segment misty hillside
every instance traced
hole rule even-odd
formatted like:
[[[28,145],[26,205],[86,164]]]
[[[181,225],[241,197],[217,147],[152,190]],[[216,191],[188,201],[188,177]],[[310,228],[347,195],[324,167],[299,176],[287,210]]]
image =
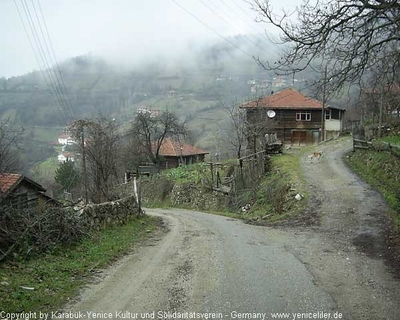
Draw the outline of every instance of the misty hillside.
[[[144,64],[122,67],[113,65],[98,57],[90,55],[76,57],[64,62],[59,66],[72,105],[78,118],[94,116],[99,113],[114,115],[120,115],[126,119],[132,116],[132,110],[139,104],[153,103],[152,98],[162,99],[157,104],[158,108],[174,107],[175,102],[169,100],[163,101],[163,97],[169,91],[178,90],[180,101],[188,101],[195,100],[204,102],[239,98],[249,94],[249,90],[244,85],[248,79],[262,74],[263,70],[252,60],[242,54],[235,48],[225,43],[218,43],[200,51],[196,48],[192,56],[176,57],[168,61],[162,57],[158,60],[148,61]],[[58,126],[66,124],[61,112],[50,95],[50,92],[40,72],[34,72],[23,76],[0,79],[0,112],[2,116],[9,116],[25,124],[40,126]],[[215,81],[219,77],[226,77],[230,79],[229,84],[225,81]],[[184,108],[182,116],[186,115],[188,108]],[[235,91],[235,97],[231,96]]]
[[[243,100],[268,93],[272,90],[278,90],[291,84],[292,79],[274,78],[274,74],[269,74],[250,57],[243,54],[242,49],[233,47],[225,42],[217,42],[203,46],[191,47],[189,51],[173,57],[160,56],[156,59],[121,65],[90,54],[76,57],[62,62],[59,66],[69,99],[74,111],[74,118],[92,118],[101,115],[115,118],[123,127],[128,128],[137,108],[148,108],[174,111],[181,119],[188,121],[188,127],[192,131],[195,143],[213,153],[227,151],[220,147],[224,143],[218,140],[218,134],[227,123],[226,107]],[[67,119],[60,106],[54,99],[40,72],[34,72],[22,76],[0,79],[0,117],[9,118],[25,126],[27,141],[24,149],[29,151],[28,161],[31,165],[52,155],[52,148],[49,143],[54,142],[63,128],[71,123],[71,119]],[[246,52],[252,52],[263,59],[274,59],[273,54],[269,55],[267,50],[261,50],[257,47],[245,47]],[[239,44],[242,36],[236,36],[234,41]],[[299,87],[305,84],[298,82]]]

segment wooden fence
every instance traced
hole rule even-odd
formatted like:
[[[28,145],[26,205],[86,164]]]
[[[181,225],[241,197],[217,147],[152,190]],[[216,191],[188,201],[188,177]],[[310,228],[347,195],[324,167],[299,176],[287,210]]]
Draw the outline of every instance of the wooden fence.
[[[258,181],[268,170],[270,163],[270,156],[266,154],[266,150],[262,150],[262,151],[246,156],[236,160],[238,162],[234,165],[232,165],[230,171],[226,177],[220,177],[220,170],[224,165],[220,163],[209,163],[211,171],[211,178],[213,186],[213,190],[223,192],[227,194],[235,194],[238,192],[254,187]]]
[[[400,159],[400,146],[392,144],[385,142],[375,142],[375,143],[368,141],[357,139],[353,139],[353,151],[355,151],[358,149],[370,149],[374,151],[381,152],[385,151],[390,153]]]
[[[363,140],[357,139],[353,139],[353,151],[355,151],[357,149],[370,149],[372,145],[372,142],[370,142]]]
[[[237,165],[235,168],[233,178],[234,178],[233,183],[234,183],[233,190],[236,192],[254,186],[257,182],[266,172],[269,166],[269,157],[266,153],[266,150],[261,151],[245,157],[243,157],[237,160]]]

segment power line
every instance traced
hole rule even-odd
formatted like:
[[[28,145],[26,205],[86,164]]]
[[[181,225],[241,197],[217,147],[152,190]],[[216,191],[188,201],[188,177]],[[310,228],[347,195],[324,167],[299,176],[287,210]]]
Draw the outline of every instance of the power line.
[[[31,0],[33,10],[36,16],[37,24],[39,27],[40,35],[35,27],[35,31],[39,40],[42,38],[45,47],[47,51],[48,56],[46,56],[46,53],[43,47],[42,41],[40,41],[40,44],[42,51],[44,54],[48,69],[53,78],[54,83],[68,115],[69,115],[71,122],[74,118],[73,111],[69,106],[67,99],[64,94],[59,77],[56,72],[54,66],[54,62],[50,53],[49,47],[45,38],[41,22],[37,14],[36,8],[33,0]],[[28,13],[34,23],[34,20],[31,15],[30,11],[28,6]],[[26,4],[26,0],[22,0],[25,2]]]
[[[258,30],[251,24],[242,16],[237,12],[239,11],[234,10],[231,5],[230,5],[224,0],[220,0],[221,3],[238,18],[242,21],[255,32],[256,35],[260,33],[260,30]],[[269,50],[273,49],[271,50],[277,53],[278,53],[277,49],[275,47],[271,47],[271,45],[275,45],[269,38],[267,34],[267,39],[270,40],[270,44],[263,41],[264,40],[259,37],[254,35],[252,36],[258,40],[256,41],[261,41],[261,43]],[[235,1],[233,1],[234,4],[241,9],[241,11],[245,13],[253,22],[255,21],[253,17],[252,17],[245,11],[240,7],[237,5]],[[265,32],[267,30],[263,29],[264,33]],[[209,4],[210,2],[210,0],[209,0]]]
[[[238,31],[239,30],[228,21],[218,13],[210,6],[207,4],[202,0],[197,0],[200,2],[212,12],[220,19],[224,21],[227,25],[232,26]],[[250,39],[247,35],[243,34],[242,36],[248,41],[256,46],[265,52],[268,53],[266,50],[257,43]]]
[[[247,16],[260,28],[265,36],[269,42],[269,45],[274,45],[272,46],[273,50],[277,55],[281,54],[280,50],[277,49],[277,44],[279,41],[273,38],[275,37],[265,28],[260,26],[260,21],[257,21],[257,19],[249,14],[234,1],[232,2]],[[261,32],[255,28],[256,27],[251,26],[256,33]],[[268,45],[267,43],[264,44],[266,44]]]
[[[49,48],[46,41],[44,37],[42,26],[39,20],[33,0],[31,0],[32,5],[36,16],[36,22],[38,26],[40,32],[39,34],[30,11],[28,6],[25,0],[24,1],[27,7],[30,18],[34,27],[34,30],[39,41],[40,47],[42,51],[48,71],[52,77],[53,83],[56,89],[58,94],[62,101],[68,115],[71,117],[73,116],[67,106],[68,104],[64,96],[60,85],[60,81],[54,69],[54,64],[51,57]],[[44,42],[44,48],[42,47]],[[47,55],[45,54],[47,50]]]
[[[75,114],[74,109],[71,103],[70,98],[66,89],[65,83],[61,73],[57,59],[51,39],[46,22],[41,6],[40,2],[41,1],[37,0],[38,7],[41,14],[41,17],[43,22],[44,28],[46,32],[47,38],[49,42],[49,46],[48,46],[46,40],[45,42],[50,58],[52,61],[53,69],[55,74],[56,74],[61,91],[66,97],[67,106],[73,117]],[[34,2],[31,0],[37,20],[40,21],[36,9]],[[45,39],[44,38],[42,29],[41,24],[40,25],[39,23],[42,34],[44,41]],[[54,66],[58,67],[57,68],[58,74],[57,73],[55,69],[54,71]],[[51,51],[50,55],[49,48],[50,47]]]
[[[26,0],[21,0],[21,4],[30,32],[29,32],[16,0],[13,1],[15,5],[32,49],[39,66],[41,72],[53,98],[60,106],[60,111],[67,123],[73,120],[73,110],[70,108],[62,90],[60,80],[55,71],[53,66],[53,62],[51,57],[49,47],[45,38],[42,27],[36,9],[32,0],[32,4],[37,21],[36,22],[32,15],[31,10]],[[39,34],[38,28],[41,33]],[[35,48],[34,42],[36,46]]]
[[[239,5],[235,2],[237,1],[232,1],[235,6],[247,16],[252,20],[254,20],[254,17],[253,17]],[[262,30],[264,31],[267,38],[271,43],[278,42],[276,41],[271,40],[270,36],[268,35],[268,31],[265,29]],[[243,1],[241,2],[245,2],[247,1]]]
[[[14,1],[15,5],[22,24],[27,37],[34,55],[39,67],[39,69],[48,88],[53,99],[55,103],[56,104],[60,104],[61,106],[61,103],[51,84],[51,79],[49,79],[47,74],[43,71],[42,63],[39,58],[37,50],[33,44],[31,37],[27,29],[26,25],[22,16],[21,11],[15,0]],[[68,116],[63,108],[60,108],[61,112],[63,115],[63,117],[67,118]]]
[[[25,0],[20,0],[23,8],[32,34],[36,44],[39,55],[44,66],[51,84],[59,102],[62,108],[64,108],[65,112],[67,116],[67,122],[70,115],[66,107],[65,101],[61,95],[60,91],[55,81],[53,73],[48,61],[46,54],[44,50],[33,19],[28,5]]]
[[[255,59],[255,57],[248,53],[224,36],[218,32],[208,25],[195,15],[175,0],[170,0],[173,2],[183,10],[186,12],[203,25],[221,38],[236,48],[244,54],[248,56],[253,60]]]
[[[58,88],[56,85],[52,72],[45,53],[40,39],[37,32],[35,24],[30,12],[29,7],[26,2],[26,0],[21,0],[21,3],[23,7],[28,23],[29,26],[37,47],[38,49],[39,55],[41,58],[49,78],[59,100],[63,107],[65,108],[65,104],[64,101],[61,96]]]

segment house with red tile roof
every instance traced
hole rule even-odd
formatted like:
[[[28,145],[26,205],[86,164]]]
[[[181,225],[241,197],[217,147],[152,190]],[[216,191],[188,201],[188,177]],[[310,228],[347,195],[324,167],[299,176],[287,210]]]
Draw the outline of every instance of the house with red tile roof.
[[[11,206],[18,209],[31,208],[40,207],[47,204],[58,204],[58,202],[45,194],[46,190],[43,186],[30,179],[25,176],[19,174],[5,173],[0,173],[0,206]]]
[[[337,136],[343,129],[345,109],[335,107],[327,105],[324,108],[324,114],[322,117],[322,111],[323,105],[321,101],[311,98],[292,88],[288,88],[280,91],[243,104],[239,107],[246,111],[249,149],[256,149],[263,148],[263,138],[267,134],[277,134],[277,137],[286,145],[296,146],[314,144],[322,141],[322,132],[323,130],[324,140]]]
[[[160,169],[166,169],[178,167],[181,164],[192,164],[200,162],[204,162],[205,155],[209,153],[209,152],[195,146],[174,140],[170,138],[165,138],[162,143],[160,147],[159,154],[162,158],[162,162],[160,164]],[[152,144],[152,150],[154,154],[157,148],[156,144]]]
[[[70,132],[66,130],[62,134],[58,136],[58,144],[63,145],[72,145],[76,143]]]

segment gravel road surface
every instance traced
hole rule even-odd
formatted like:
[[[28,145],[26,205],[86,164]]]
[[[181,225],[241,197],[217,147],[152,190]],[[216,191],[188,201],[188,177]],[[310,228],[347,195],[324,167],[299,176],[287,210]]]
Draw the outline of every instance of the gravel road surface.
[[[320,223],[306,226],[290,226],[275,228],[248,225],[239,220],[193,211],[173,209],[151,209],[147,213],[163,217],[169,232],[157,234],[144,246],[119,261],[100,275],[98,280],[84,289],[76,302],[69,305],[64,311],[81,311],[84,318],[91,319],[96,311],[99,316],[124,319],[142,318],[165,319],[198,317],[224,319],[273,319],[275,313],[289,313],[280,319],[400,319],[400,286],[392,271],[385,263],[382,251],[385,245],[382,239],[386,206],[381,197],[345,168],[340,158],[350,146],[349,142],[341,140],[319,148],[324,156],[318,161],[304,157],[303,166],[312,195],[309,212]]]

